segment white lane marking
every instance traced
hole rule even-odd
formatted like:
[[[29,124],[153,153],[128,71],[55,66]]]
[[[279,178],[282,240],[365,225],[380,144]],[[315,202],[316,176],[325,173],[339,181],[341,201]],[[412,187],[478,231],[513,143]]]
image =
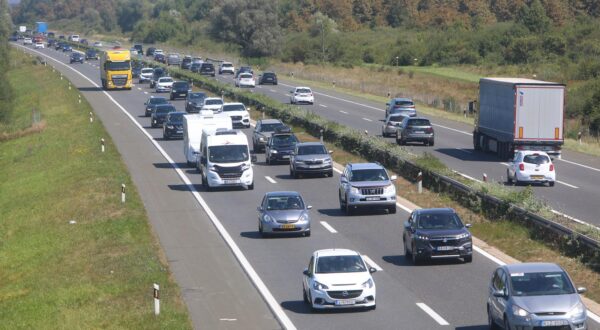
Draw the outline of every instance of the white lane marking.
[[[137,89],[141,91],[142,89],[143,88],[137,87]]]
[[[482,183],[482,181],[474,178],[470,176],[457,171],[452,171],[455,173],[461,176],[466,178],[477,182]]]
[[[337,233],[337,230],[336,230],[330,225],[326,222],[324,221],[320,221],[321,225],[326,228],[329,232],[333,233]]]
[[[581,224],[600,230],[600,227],[599,227],[573,217],[558,211],[553,209],[550,210],[550,211],[555,214],[566,218],[570,220],[578,223]]]
[[[579,189],[579,187],[570,184],[562,181],[556,180],[557,183],[567,186],[574,189]]]
[[[419,307],[426,313],[431,317],[440,325],[449,325],[449,323],[432,309],[424,303],[417,303],[415,304]]]
[[[372,120],[368,118],[364,118],[364,116],[362,119],[369,122],[372,122]]]
[[[272,89],[269,89],[270,92],[275,93],[276,93],[276,90]]]
[[[383,271],[383,268],[382,268],[374,262],[371,258],[366,255],[362,255],[362,256],[366,263],[370,266],[374,268],[378,271]]]
[[[600,323],[600,316],[597,315],[592,312],[588,309],[587,314],[587,316],[595,321],[595,322]]]
[[[277,183],[274,179],[269,176],[265,176],[266,180],[274,184]]]
[[[148,92],[146,91],[144,91],[144,94],[148,94]]]
[[[348,112],[341,110],[339,110],[339,112],[344,114],[348,114]]]
[[[595,171],[600,172],[600,169],[585,165],[570,161],[563,159],[556,159],[560,161],[561,161],[578,166],[579,166]]]
[[[327,106],[323,104],[319,104],[319,106],[327,108]]]
[[[437,124],[431,124],[434,126],[440,127],[446,129],[463,134],[470,136],[472,136],[472,133],[467,132],[456,129],[441,125]]]
[[[397,206],[399,207],[408,213],[412,213],[412,210],[409,208],[397,202],[396,205]]]
[[[141,124],[137,122],[133,116],[122,106],[106,91],[101,92],[119,108],[148,139],[170,164],[204,210],[213,224],[229,247],[244,270],[282,325],[285,329],[295,330],[296,328],[280,306],[248,260],[220,221],[202,197],[186,174],[151,135],[145,130]],[[51,57],[49,58],[72,70],[91,83],[94,87],[99,88],[100,86],[79,71]],[[46,56],[43,53],[33,50],[35,53]]]
[[[473,249],[485,257],[489,259],[495,263],[501,266],[504,265],[506,265],[506,263],[490,254],[484,250],[477,246],[473,245]]]
[[[221,318],[218,320],[223,321],[237,321],[237,319],[235,318]]]

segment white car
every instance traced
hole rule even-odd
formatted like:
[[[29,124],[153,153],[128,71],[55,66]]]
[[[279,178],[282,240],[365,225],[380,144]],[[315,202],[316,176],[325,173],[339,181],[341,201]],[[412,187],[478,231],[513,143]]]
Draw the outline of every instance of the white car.
[[[43,43],[41,42],[37,42],[34,44],[34,48],[39,49],[44,49],[45,47]]]
[[[355,308],[359,307],[372,309],[376,309],[376,288],[375,283],[371,275],[376,269],[368,266],[358,252],[346,249],[326,249],[313,252],[308,268],[303,271],[303,300],[314,309]]]
[[[27,37],[23,39],[23,44],[26,45],[32,45],[33,43],[32,38]]]
[[[239,74],[235,81],[235,86],[238,87],[251,87],[251,88],[255,87],[255,82],[254,75],[251,73],[242,73],[240,74]]]
[[[170,91],[174,81],[171,77],[160,77],[156,83],[156,93],[164,92],[168,92]]]
[[[517,184],[524,182],[546,183],[550,186],[554,186],[556,179],[556,173],[554,165],[548,154],[542,151],[518,151],[515,156],[512,162],[510,162],[507,171],[507,182]]]
[[[314,104],[314,98],[312,90],[308,87],[297,87],[293,90],[289,92],[291,93],[290,99],[290,103],[293,104],[303,103]]]
[[[103,46],[102,42],[98,41],[94,42],[93,46],[96,47],[101,47]]]
[[[148,82],[152,79],[153,75],[154,69],[149,67],[145,67],[141,69],[139,78],[139,82],[142,83],[148,81]]]
[[[234,74],[235,72],[235,68],[232,63],[228,62],[224,62],[220,65],[219,70],[219,74],[229,73],[230,74]]]
[[[221,112],[221,109],[224,103],[222,99],[217,97],[208,97],[204,99],[201,109],[202,111],[206,111],[209,110],[216,114]]]
[[[164,54],[164,51],[161,49],[155,49],[154,54],[154,55],[159,54]]]
[[[224,103],[220,111],[231,118],[233,128],[250,128],[250,116],[248,111],[243,103]]]

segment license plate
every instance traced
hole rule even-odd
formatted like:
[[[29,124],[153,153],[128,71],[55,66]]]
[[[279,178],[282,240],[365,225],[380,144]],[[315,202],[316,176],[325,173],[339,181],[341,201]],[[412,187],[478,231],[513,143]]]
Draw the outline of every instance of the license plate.
[[[183,133],[183,130],[178,130],[176,131],[178,134]]]
[[[535,180],[540,180],[544,178],[544,176],[538,175],[532,175],[531,178]]]
[[[561,326],[568,325],[568,321],[564,320],[549,320],[547,321],[543,321],[541,325],[544,327],[549,326]]]
[[[455,249],[455,247],[451,246],[441,246],[437,247],[437,250],[440,251],[447,251]]]
[[[295,229],[295,225],[291,224],[282,224],[284,225],[280,225],[280,229],[287,229],[285,230]]]
[[[309,168],[319,168],[322,166],[320,165],[309,165]]]
[[[366,197],[366,200],[369,201],[376,201],[380,200],[380,197]]]
[[[418,134],[422,134],[425,132],[423,131],[414,131],[414,133]]]
[[[335,303],[336,306],[353,305],[355,304],[355,300],[351,299],[348,299],[344,300],[336,300]]]
[[[285,159],[289,159],[290,157],[290,155],[283,155],[282,158]]]
[[[180,93],[179,96],[186,96],[186,94],[184,93]]]
[[[240,180],[231,179],[227,180],[229,179],[225,179],[224,181],[223,179],[224,184],[236,184],[240,182]]]

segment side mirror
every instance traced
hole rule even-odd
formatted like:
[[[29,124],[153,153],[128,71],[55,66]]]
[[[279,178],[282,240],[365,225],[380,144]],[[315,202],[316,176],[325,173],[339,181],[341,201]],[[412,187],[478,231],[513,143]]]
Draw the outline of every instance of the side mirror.
[[[505,292],[501,290],[497,290],[493,292],[493,296],[496,297],[501,298],[505,298],[506,296]]]
[[[257,211],[261,212],[263,210],[262,206],[258,206],[257,209]]]
[[[386,102],[386,106],[389,106],[390,105],[389,101],[387,104]]]
[[[292,90],[288,93],[294,93],[294,91]]]
[[[374,273],[377,272],[377,269],[372,267],[370,267],[369,270],[370,273]]]
[[[144,101],[144,105],[147,105],[149,103],[145,102]]]
[[[206,156],[202,155],[200,158],[200,162],[203,164],[206,164],[207,163],[207,159]]]
[[[583,287],[578,287],[577,289],[577,293],[579,294],[583,294],[583,293],[587,292],[587,288]]]
[[[404,224],[404,228],[409,229],[411,227],[409,221],[405,221]]]
[[[550,160],[553,161],[554,161],[554,157],[550,157]]]
[[[312,210],[312,205],[308,205],[306,208],[310,210],[311,208]]]
[[[343,183],[347,183],[348,181],[346,177],[342,175],[340,179],[341,182]]]
[[[465,225],[466,228],[471,228],[472,226],[473,225],[468,223],[466,224]]]
[[[309,268],[307,268],[303,270],[303,275],[308,276],[310,276],[308,269]]]
[[[397,176],[396,175],[392,175],[390,178],[391,181],[393,181],[397,180]]]
[[[251,157],[251,163],[256,163],[257,161],[257,156],[254,154],[252,154]]]

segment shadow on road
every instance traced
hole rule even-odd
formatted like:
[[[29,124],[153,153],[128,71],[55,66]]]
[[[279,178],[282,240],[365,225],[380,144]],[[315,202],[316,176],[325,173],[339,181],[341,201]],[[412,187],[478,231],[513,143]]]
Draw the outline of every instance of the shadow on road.
[[[171,190],[178,191],[190,192],[190,188],[188,185],[184,184],[174,184],[172,185],[168,185],[168,186]],[[199,184],[198,185],[194,184],[193,187],[198,191],[203,191],[203,187]]]
[[[503,161],[496,156],[492,154],[487,154],[479,151],[475,151],[472,149],[441,148],[436,148],[435,151],[463,161],[478,162],[492,162],[496,163],[502,161]]]
[[[331,209],[318,209],[317,211],[321,214],[328,216],[344,216],[345,214],[338,208],[335,208]]]
[[[364,312],[368,312],[369,310],[365,308],[353,308],[335,309],[331,309],[312,311],[308,304],[307,304],[302,300],[296,300],[292,301],[285,301],[281,303],[281,307],[294,313],[301,314],[312,314],[319,313],[317,314],[342,313],[349,313]],[[301,289],[298,295],[302,295]]]
[[[442,266],[449,265],[459,265],[464,263],[462,259],[436,259],[421,261],[418,265],[414,265],[411,260],[405,259],[407,258],[403,255],[383,256],[382,259],[386,262],[392,264],[396,266],[405,267],[409,266],[412,267]]]
[[[455,330],[487,330],[489,329],[489,325],[485,324],[487,325],[482,325],[464,326],[460,326],[455,328]]]
[[[155,168],[164,169],[172,169],[173,167],[174,166],[170,163],[153,163],[153,164]],[[182,169],[184,169],[188,168],[187,164],[185,163],[175,163],[176,166]]]
[[[82,92],[101,92],[104,90],[100,87],[79,87],[78,90]]]

